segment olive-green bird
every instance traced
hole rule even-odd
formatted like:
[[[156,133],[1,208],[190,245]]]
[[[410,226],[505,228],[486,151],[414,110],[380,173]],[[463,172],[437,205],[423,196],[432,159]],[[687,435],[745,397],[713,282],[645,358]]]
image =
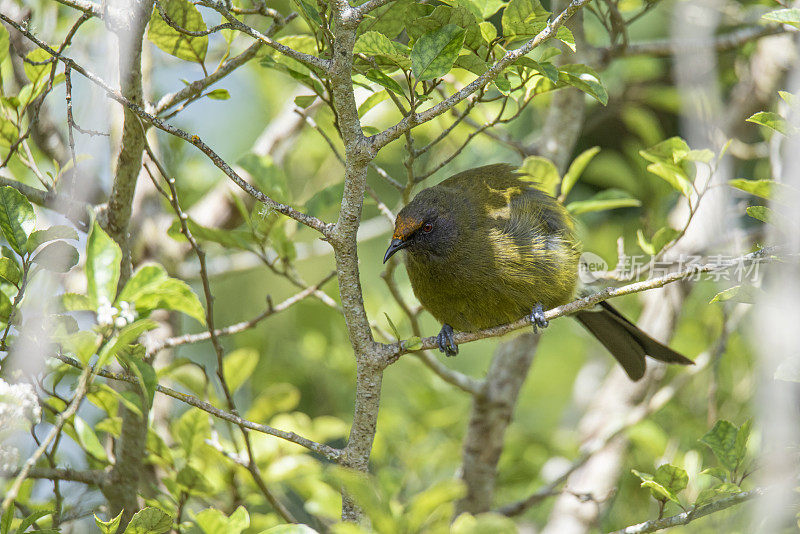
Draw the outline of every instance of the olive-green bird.
[[[397,216],[395,230],[383,262],[402,249],[407,252],[407,270],[415,294],[422,304],[443,326],[437,338],[440,350],[449,356],[459,353],[453,338],[453,329],[470,332],[503,324],[530,315],[535,326],[547,327],[543,311],[570,302],[576,291],[580,246],[575,237],[573,222],[563,205],[521,177],[511,165],[496,164],[465,171],[419,193]],[[575,316],[616,358],[632,380],[639,380],[645,372],[645,355],[667,363],[693,364],[690,360],[647,335],[605,301],[594,309],[577,312]]]

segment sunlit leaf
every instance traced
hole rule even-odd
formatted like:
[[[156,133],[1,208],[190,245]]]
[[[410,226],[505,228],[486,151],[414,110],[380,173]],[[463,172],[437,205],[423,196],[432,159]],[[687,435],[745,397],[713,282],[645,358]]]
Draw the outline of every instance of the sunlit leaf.
[[[728,181],[728,184],[736,188],[759,197],[767,199],[771,198],[773,190],[777,185],[776,181],[763,179],[757,180],[733,179]]]
[[[18,286],[21,276],[20,271],[16,264],[16,263],[5,257],[0,257],[0,279],[4,280],[15,286]]]
[[[26,248],[28,252],[34,252],[40,246],[45,243],[58,239],[63,239],[78,240],[78,235],[75,229],[70,226],[62,225],[54,225],[46,229],[33,231],[30,235],[26,244]]]
[[[566,205],[567,210],[574,215],[584,214],[583,213],[628,207],[636,207],[641,205],[641,201],[630,196],[627,192],[617,189],[612,188],[599,192],[592,197],[586,200],[572,202]]]
[[[125,530],[123,534],[162,534],[170,530],[172,526],[173,520],[171,516],[159,509],[151,507],[147,507],[137,512],[132,518]]]
[[[108,521],[103,521],[99,519],[95,514],[94,516],[95,522],[97,526],[100,530],[101,534],[116,534],[121,520],[122,515],[124,511],[120,511],[118,515]]]
[[[259,360],[259,352],[252,348],[242,348],[233,351],[226,355],[223,363],[224,375],[229,388],[233,392],[237,391],[251,376],[257,365]]]
[[[74,427],[80,443],[84,450],[89,454],[102,461],[108,461],[108,458],[104,449],[93,429],[81,418],[75,415],[74,420]]]
[[[428,80],[440,77],[450,71],[464,42],[465,30],[453,24],[447,24],[439,29],[423,35],[415,42],[411,52],[412,70],[417,80]]]
[[[198,525],[204,534],[239,534],[250,525],[250,517],[246,510],[243,506],[239,506],[230,516],[226,516],[221,511],[211,508],[200,511],[195,518]]]
[[[509,42],[520,39],[528,39],[533,37],[539,33],[546,25],[550,13],[544,9],[538,0],[511,0],[508,4],[503,12],[502,19],[503,37]]]
[[[87,248],[86,271],[89,297],[96,303],[104,299],[113,302],[115,297],[120,274],[120,265],[122,257],[121,249],[95,221],[87,240]]]
[[[560,194],[562,198],[567,196],[583,172],[586,167],[595,155],[600,151],[600,147],[593,147],[586,150],[576,157],[570,165],[562,180]]]
[[[21,255],[26,252],[25,246],[29,235],[34,230],[35,220],[35,214],[29,201],[17,190],[9,186],[2,186],[0,190],[0,228],[10,247],[16,252]]]
[[[771,22],[789,24],[797,28],[800,28],[800,9],[794,8],[788,8],[786,9],[780,9],[768,12],[762,15],[762,19]]]
[[[723,466],[731,471],[736,469],[741,459],[737,455],[736,443],[737,441],[738,430],[736,426],[729,422],[724,420],[719,420],[710,431],[703,436],[700,441],[708,446]]]
[[[192,36],[182,33],[168,25],[159,12],[158,6],[154,6],[149,25],[147,38],[163,51],[184,60],[203,64],[206,56],[208,45],[208,36]],[[160,0],[167,17],[178,26],[186,30],[197,32],[207,30],[207,27],[198,9],[188,0]]]
[[[786,136],[795,134],[797,132],[797,128],[792,125],[785,119],[776,113],[772,112],[766,112],[762,111],[754,114],[747,119],[747,121],[767,127]]]

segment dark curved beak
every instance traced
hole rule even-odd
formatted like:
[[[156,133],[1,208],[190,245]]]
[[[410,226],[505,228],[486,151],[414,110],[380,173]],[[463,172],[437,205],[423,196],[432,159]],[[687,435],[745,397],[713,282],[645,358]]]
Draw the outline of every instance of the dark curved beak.
[[[392,239],[392,240],[384,256],[383,263],[387,263],[385,262],[398,251],[404,248],[410,244],[410,242],[399,239]]]

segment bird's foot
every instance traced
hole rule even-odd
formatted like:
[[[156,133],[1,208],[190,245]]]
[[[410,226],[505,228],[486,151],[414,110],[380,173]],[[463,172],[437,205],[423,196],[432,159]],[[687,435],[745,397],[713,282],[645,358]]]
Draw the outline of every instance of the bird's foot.
[[[437,343],[440,351],[449,357],[454,356],[458,354],[458,347],[454,340],[454,332],[451,326],[445,323],[437,336]]]
[[[546,319],[543,307],[541,303],[536,303],[533,308],[530,316],[533,326],[534,332],[537,333],[539,328],[544,329],[549,325],[549,321]]]

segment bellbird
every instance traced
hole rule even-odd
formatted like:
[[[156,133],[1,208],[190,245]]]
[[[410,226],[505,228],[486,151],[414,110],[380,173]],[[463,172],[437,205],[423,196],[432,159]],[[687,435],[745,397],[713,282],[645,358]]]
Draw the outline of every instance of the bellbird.
[[[530,314],[534,327],[547,327],[543,311],[569,302],[575,295],[580,251],[571,218],[562,204],[521,177],[511,165],[493,164],[458,173],[433,187],[421,191],[397,215],[394,232],[383,262],[402,249],[406,251],[408,273],[414,293],[421,303],[443,326],[437,338],[439,349],[450,357],[458,353],[452,329],[469,332],[504,324]],[[639,380],[645,372],[645,355],[667,363],[693,364],[690,360],[647,335],[605,301],[596,308],[575,313],[575,317],[612,353],[632,380]]]

